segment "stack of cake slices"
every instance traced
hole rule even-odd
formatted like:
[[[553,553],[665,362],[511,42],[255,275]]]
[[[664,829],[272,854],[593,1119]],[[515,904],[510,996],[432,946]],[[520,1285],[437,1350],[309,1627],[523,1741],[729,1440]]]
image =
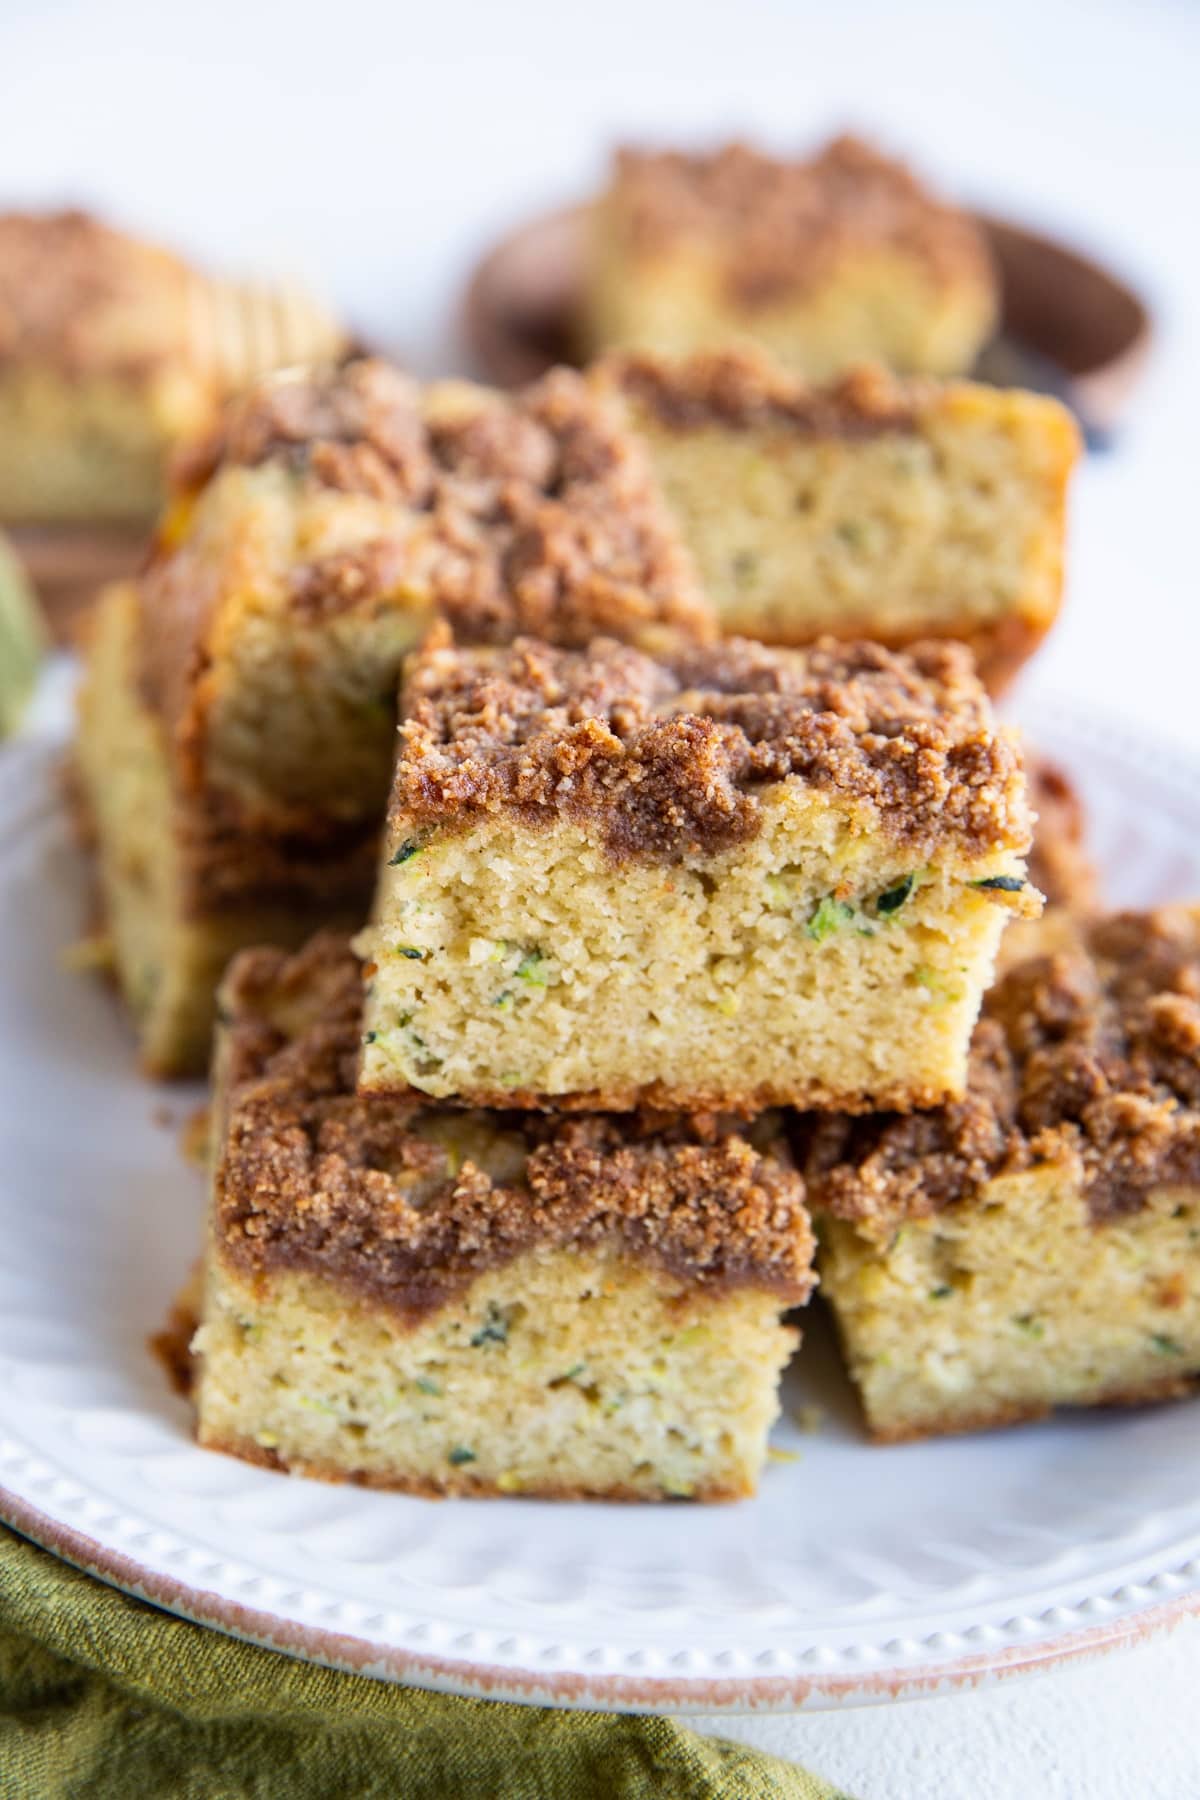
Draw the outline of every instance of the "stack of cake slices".
[[[576,651],[525,638],[508,647],[463,648],[437,632],[407,663],[397,761],[370,925],[354,946],[326,936],[295,957],[260,950],[238,958],[223,989],[218,1063],[217,1154],[196,1394],[201,1441],[290,1468],[430,1491],[726,1498],[753,1490],[794,1336],[782,1316],[808,1297],[813,1243],[784,1108],[931,1106],[961,1093],[972,1023],[1008,914],[1028,906],[1023,857],[1031,835],[1020,763],[959,646],[935,646],[907,656],[870,646],[786,652],[742,641],[681,645],[655,657],[608,639]]]
[[[761,399],[742,360],[676,371],[664,433],[701,425],[705,466],[724,448],[731,520],[743,546],[772,520],[734,478],[747,448],[811,482],[818,525],[797,531],[797,592],[774,645],[733,636],[690,530],[686,446],[638,425],[648,373],[554,374],[517,397],[452,383],[425,389],[378,362],[271,382],[230,413],[222,441],[183,469],[147,572],[101,608],[83,694],[78,770],[121,980],[156,1071],[196,1068],[217,1020],[211,1195],[192,1383],[200,1442],[283,1469],[421,1492],[724,1498],[754,1491],[800,1309],[821,1274],[873,1432],[895,1437],[1026,1416],[1055,1403],[1182,1392],[1200,1366],[1200,1310],[1186,1255],[1200,1216],[1200,915],[1096,919],[1070,793],[1052,770],[1026,774],[1017,740],[997,724],[950,596],[953,570],[971,569],[998,645],[1017,641],[1025,598],[1061,560],[1062,412],[1038,400],[1052,454],[1029,488],[1026,537],[963,535],[952,505],[920,528],[938,540],[899,620],[875,602],[876,633],[826,635],[812,538],[855,499],[879,512],[882,457],[940,433],[933,410],[872,411],[857,389],[854,433],[836,405]],[[944,439],[917,476],[931,502],[950,494],[956,463]],[[967,411],[968,444],[996,443],[996,419]],[[1052,830],[1031,867],[1031,792]]]

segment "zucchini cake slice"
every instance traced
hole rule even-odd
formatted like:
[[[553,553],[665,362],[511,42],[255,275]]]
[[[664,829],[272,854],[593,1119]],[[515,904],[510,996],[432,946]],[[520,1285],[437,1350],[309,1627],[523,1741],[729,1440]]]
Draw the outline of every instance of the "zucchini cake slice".
[[[407,664],[401,740],[373,922],[361,939],[368,979],[361,1083],[369,1091],[409,1088],[474,1104],[621,1109],[645,1105],[751,1111],[768,1105],[925,1107],[962,1091],[971,1031],[1007,916],[1039,904],[1023,875],[1030,828],[1017,744],[997,726],[964,647],[934,643],[900,655],[870,644],[781,651],[734,639],[656,659],[603,639],[581,654],[526,640],[501,650],[432,643]]]
[[[95,873],[99,914],[122,995],[137,1029],[143,1066],[152,1074],[201,1073],[210,1055],[215,989],[232,954],[260,941],[296,949],[322,925],[354,929],[362,922],[376,856],[375,835],[352,828],[327,832],[323,841],[243,834],[217,808],[194,807],[179,799],[162,715],[146,701],[141,682],[139,597],[133,583],[115,585],[102,594],[87,624],[88,648],[79,697],[72,784]]]
[[[808,1298],[813,1247],[800,1178],[771,1119],[744,1131],[713,1117],[568,1118],[437,1109],[421,1096],[358,1097],[353,1082],[362,1006],[360,971],[345,942],[325,934],[292,959],[277,951],[243,952],[224,983],[217,1075],[215,1157],[202,1323],[194,1341],[200,1443],[296,1473],[422,1492],[560,1497],[732,1499],[753,1492],[776,1413],[778,1378],[798,1338],[781,1314]]]
[[[775,158],[737,142],[708,153],[620,151],[607,192],[591,207],[582,325],[592,352],[615,346],[675,354],[739,341],[760,344],[805,379],[822,379],[862,360],[876,360],[903,372],[954,374],[969,368],[997,322],[997,288],[990,252],[976,221],[932,196],[903,165],[844,135],[805,160]]]
[[[1062,909],[1046,916],[1048,950],[1012,967],[988,995],[973,1044],[971,1082],[964,1101],[920,1116],[809,1120],[803,1162],[821,1239],[820,1271],[870,1431],[885,1440],[988,1427],[1036,1417],[1053,1408],[1172,1398],[1191,1391],[1200,1371],[1200,908],[1182,907],[1080,923],[1070,932]]]
[[[648,452],[663,491],[724,629],[776,643],[802,644],[826,633],[901,646],[924,637],[948,637],[972,644],[985,682],[994,690],[1010,679],[1054,622],[1062,596],[1067,486],[1079,452],[1079,429],[1064,406],[1045,396],[963,382],[904,380],[864,367],[825,387],[809,386],[756,352],[722,349],[677,360],[639,354],[604,359],[593,376],[599,391],[616,396]]]
[[[81,792],[95,824],[124,992],[140,1021],[146,1065],[159,1074],[200,1072],[207,1062],[215,982],[232,949],[263,942],[295,946],[319,924],[364,922],[393,761],[398,673],[403,656],[440,615],[464,638],[502,641],[519,629],[579,644],[600,630],[621,638],[715,631],[637,448],[577,375],[563,370],[515,398],[456,383],[424,389],[385,363],[366,361],[327,373],[291,374],[259,385],[228,413],[222,437],[182,465],[149,567],[133,589],[110,601],[93,638],[79,725]],[[135,796],[150,784],[155,824]]]

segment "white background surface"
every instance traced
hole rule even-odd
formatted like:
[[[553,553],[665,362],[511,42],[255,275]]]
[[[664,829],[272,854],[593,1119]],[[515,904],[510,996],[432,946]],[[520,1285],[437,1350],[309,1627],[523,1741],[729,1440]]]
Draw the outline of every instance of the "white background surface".
[[[1069,608],[1031,679],[1092,696],[1192,742],[1200,742],[1197,659],[1200,367],[1200,9],[1181,0],[1009,0],[1005,6],[730,0],[610,0],[588,7],[520,0],[262,5],[210,0],[203,6],[0,0],[0,202],[82,200],[215,264],[304,272],[371,334],[426,370],[454,363],[453,301],[475,251],[511,219],[586,189],[614,136],[705,138],[736,129],[787,145],[851,123],[915,158],[950,188],[1060,232],[1112,260],[1148,292],[1160,316],[1160,346],[1116,454],[1090,461],[1077,485]],[[1179,1800],[1200,1793],[1200,1627],[1139,1651],[986,1692],[841,1715],[714,1722],[714,1727],[807,1762],[865,1800],[1037,1800],[1041,1795],[1104,1800]]]

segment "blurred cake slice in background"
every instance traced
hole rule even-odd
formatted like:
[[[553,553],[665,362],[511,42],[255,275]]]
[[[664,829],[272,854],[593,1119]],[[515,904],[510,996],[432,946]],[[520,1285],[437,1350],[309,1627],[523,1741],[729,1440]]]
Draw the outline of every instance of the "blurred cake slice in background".
[[[613,346],[676,353],[742,340],[760,344],[805,379],[824,379],[862,360],[875,360],[899,371],[948,375],[968,370],[995,327],[998,313],[997,285],[986,240],[973,219],[929,193],[906,168],[852,137],[840,137],[807,160],[785,160],[735,142],[709,153],[620,151],[607,190],[592,208],[583,301],[585,348],[590,354]]]
[[[104,583],[132,576],[144,558],[146,532],[167,490],[167,465],[176,446],[212,428],[224,401],[259,375],[285,366],[338,361],[350,350],[346,333],[321,304],[296,284],[228,281],[202,274],[168,251],[119,232],[82,212],[0,214],[0,524],[8,526],[57,636],[72,638],[77,618]]]
[[[361,975],[344,942],[325,935],[295,958],[260,950],[239,956],[223,986],[215,1103],[214,1173],[195,1392],[200,1444],[288,1471],[416,1492],[636,1499],[731,1499],[753,1492],[778,1406],[777,1381],[798,1337],[781,1315],[808,1298],[813,1244],[800,1180],[775,1120],[747,1127],[709,1117],[565,1118],[441,1109],[419,1096],[359,1098],[352,1087],[361,1025]]]
[[[1044,396],[968,383],[896,378],[879,369],[860,368],[830,384],[811,386],[759,352],[734,349],[674,358],[632,353],[604,358],[592,376],[597,389],[617,402],[630,429],[640,438],[723,629],[774,643],[801,645],[827,633],[843,639],[868,638],[896,648],[926,638],[955,638],[973,647],[984,682],[995,691],[1011,677],[1054,622],[1062,595],[1067,486],[1081,446],[1078,427],[1062,404]]]
[[[258,374],[285,364],[336,359],[348,348],[344,332],[315,301],[293,288],[212,280],[166,250],[121,233],[82,212],[0,214],[0,520],[12,524],[147,520],[165,496],[165,460],[175,444],[210,425],[219,402]]]

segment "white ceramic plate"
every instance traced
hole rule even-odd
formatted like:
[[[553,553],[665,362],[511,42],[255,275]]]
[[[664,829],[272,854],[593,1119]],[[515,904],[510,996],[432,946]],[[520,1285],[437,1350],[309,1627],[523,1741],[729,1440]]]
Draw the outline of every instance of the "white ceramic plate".
[[[529,1501],[435,1502],[284,1478],[192,1446],[186,1407],[171,1396],[145,1345],[195,1252],[202,1191],[175,1142],[197,1093],[151,1088],[136,1075],[127,1029],[109,993],[61,967],[61,948],[78,933],[83,879],[54,790],[52,746],[27,742],[0,753],[0,1515],[78,1564],[185,1615],[313,1659],[430,1687],[541,1702],[685,1710],[820,1706],[938,1689],[1125,1643],[1200,1605],[1200,1404],[1077,1417],[975,1438],[885,1449],[863,1442],[845,1382],[815,1327],[788,1385],[776,1445],[796,1458],[770,1465],[757,1501],[721,1508],[548,1505]],[[1076,775],[1092,808],[1094,843],[1118,904],[1200,895],[1200,764],[1186,763],[1114,726],[1049,701],[1025,708],[1030,736]],[[823,1409],[815,1433],[795,1422],[810,1405]]]

